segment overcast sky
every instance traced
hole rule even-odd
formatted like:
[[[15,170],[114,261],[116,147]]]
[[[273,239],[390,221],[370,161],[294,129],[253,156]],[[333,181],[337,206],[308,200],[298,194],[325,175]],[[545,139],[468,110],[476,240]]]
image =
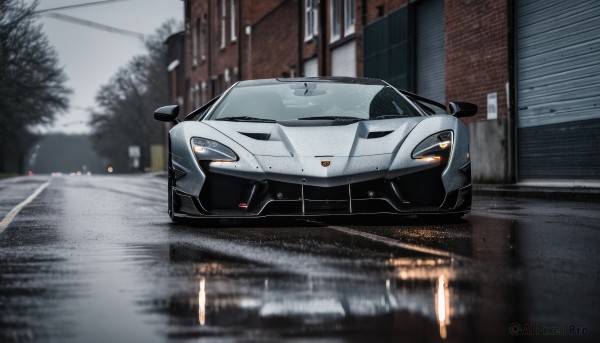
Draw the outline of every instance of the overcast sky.
[[[58,116],[53,127],[40,129],[43,132],[50,131],[54,132],[59,131],[69,133],[86,133],[90,130],[87,124],[89,117],[87,108],[96,106],[95,95],[100,86],[106,83],[114,73],[134,56],[145,52],[143,44],[140,40],[133,37],[103,31],[93,28],[62,21],[53,18],[41,16],[39,20],[43,25],[43,30],[58,54],[59,60],[69,78],[67,86],[73,90],[70,100],[71,109],[66,113]],[[179,0],[125,0],[111,3],[80,8],[60,10],[56,12],[143,34],[151,34],[166,20],[173,18],[181,22],[183,18],[183,2]],[[46,9],[77,4],[95,2],[100,0],[39,0],[38,10]]]

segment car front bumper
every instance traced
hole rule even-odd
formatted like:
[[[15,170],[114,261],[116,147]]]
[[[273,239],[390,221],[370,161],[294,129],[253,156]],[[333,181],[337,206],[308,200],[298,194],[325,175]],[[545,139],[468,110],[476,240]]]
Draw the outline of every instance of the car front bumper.
[[[455,213],[465,213],[471,210],[471,172],[469,163],[458,170],[464,174],[465,183],[460,187],[448,192],[441,181],[442,168],[435,168],[404,175],[393,179],[378,178],[370,180],[328,187],[268,180],[259,181],[215,173],[208,173],[203,187],[199,195],[188,194],[176,188],[172,190],[174,216],[184,218],[198,217],[223,218],[238,218],[280,216],[300,217],[375,214],[400,214],[405,215]]]

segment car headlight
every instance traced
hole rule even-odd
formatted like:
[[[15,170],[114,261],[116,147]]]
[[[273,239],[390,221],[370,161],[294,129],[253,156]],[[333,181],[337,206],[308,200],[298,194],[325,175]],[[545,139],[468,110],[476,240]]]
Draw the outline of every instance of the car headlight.
[[[412,155],[412,159],[440,159],[444,157],[448,157],[450,153],[452,145],[453,137],[452,131],[443,131],[430,136],[424,140],[413,150]]]
[[[237,155],[228,147],[220,143],[215,141],[202,138],[192,138],[191,145],[196,158],[200,161],[230,162],[237,161],[238,159]]]

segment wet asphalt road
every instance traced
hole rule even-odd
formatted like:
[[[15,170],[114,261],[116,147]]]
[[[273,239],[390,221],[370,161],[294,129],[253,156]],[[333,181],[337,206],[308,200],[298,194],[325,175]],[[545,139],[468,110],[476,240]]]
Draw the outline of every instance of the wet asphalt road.
[[[49,179],[49,186],[19,213],[8,227],[0,233],[0,342],[177,342],[194,341],[387,342],[410,341],[438,342],[537,341],[599,341],[600,319],[600,204],[533,200],[474,198],[474,212],[452,223],[383,217],[320,221],[264,221],[236,224],[198,226],[171,223],[166,214],[166,182],[159,177],[147,176],[25,177],[0,181],[0,219]]]

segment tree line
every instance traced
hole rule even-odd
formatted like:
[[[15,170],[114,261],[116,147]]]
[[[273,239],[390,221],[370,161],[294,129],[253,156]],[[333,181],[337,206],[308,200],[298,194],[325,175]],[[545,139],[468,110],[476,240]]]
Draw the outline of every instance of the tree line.
[[[70,91],[65,85],[67,78],[63,70],[58,64],[57,54],[42,31],[42,25],[36,22],[36,10],[37,2],[28,5],[19,0],[0,0],[0,173],[22,173],[26,152],[34,144],[36,137],[31,128],[36,125],[52,123],[57,114],[67,109]]]
[[[145,39],[146,54],[134,57],[124,66],[118,70],[106,84],[101,87],[96,96],[96,100],[99,110],[92,113],[91,125],[93,129],[92,141],[96,150],[106,159],[116,172],[127,172],[132,170],[127,148],[132,145],[141,147],[141,154],[140,167],[150,165],[150,146],[154,144],[165,145],[165,125],[154,120],[152,114],[155,109],[166,104],[168,100],[168,81],[166,69],[167,50],[164,43],[167,37],[174,32],[177,25],[174,21],[168,21],[159,28],[155,34]]]
[[[37,126],[51,124],[59,113],[68,110],[70,91],[66,86],[67,76],[59,64],[57,54],[44,34],[36,13],[37,1],[27,5],[23,0],[0,0],[0,173],[24,173],[26,154],[39,138],[31,129]],[[135,56],[115,73],[106,84],[102,85],[96,95],[97,109],[93,111],[90,123],[92,127],[91,139],[96,150],[117,172],[127,172],[131,170],[128,147],[135,144],[141,148],[141,168],[150,164],[150,146],[154,144],[164,145],[165,131],[163,124],[153,120],[152,114],[154,109],[168,103],[168,82],[166,70],[166,48],[164,41],[179,26],[173,20],[163,24],[154,34],[144,39],[146,54]]]

